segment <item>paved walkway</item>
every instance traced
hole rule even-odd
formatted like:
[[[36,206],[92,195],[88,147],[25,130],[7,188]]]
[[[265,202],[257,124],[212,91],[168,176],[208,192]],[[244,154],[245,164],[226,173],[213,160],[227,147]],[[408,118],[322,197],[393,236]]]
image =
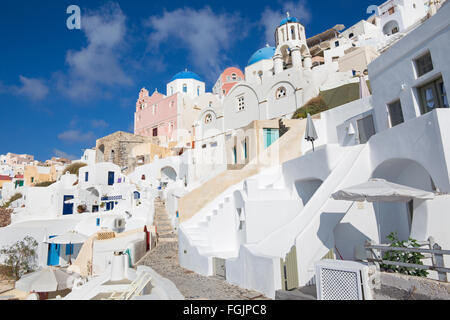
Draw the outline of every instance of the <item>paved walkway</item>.
[[[189,300],[255,300],[268,299],[257,292],[246,290],[230,284],[218,277],[205,277],[183,268],[179,266],[178,257],[178,237],[176,233],[172,228],[166,211],[162,202],[157,199],[155,201],[155,223],[159,237],[159,241],[156,247],[140,260],[139,264],[146,265],[154,269],[157,273],[173,282],[181,293]]]

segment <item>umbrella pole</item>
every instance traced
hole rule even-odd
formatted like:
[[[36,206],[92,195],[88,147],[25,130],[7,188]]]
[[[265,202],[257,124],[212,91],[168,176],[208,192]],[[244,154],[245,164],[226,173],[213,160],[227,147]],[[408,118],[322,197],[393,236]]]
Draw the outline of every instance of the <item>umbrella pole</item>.
[[[313,152],[315,151],[314,148],[314,141],[310,141],[312,142],[312,146]]]
[[[381,235],[381,231],[380,229],[381,225],[380,221],[379,206],[379,202],[376,202],[376,213],[377,227],[379,240],[379,244],[383,243],[382,242]]]

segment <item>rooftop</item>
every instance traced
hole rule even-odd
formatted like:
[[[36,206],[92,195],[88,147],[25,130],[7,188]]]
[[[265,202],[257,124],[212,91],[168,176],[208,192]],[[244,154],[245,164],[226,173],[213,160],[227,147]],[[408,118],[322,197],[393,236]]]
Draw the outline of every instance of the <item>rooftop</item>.
[[[171,82],[178,79],[194,79],[198,81],[202,81],[200,77],[195,73],[190,71],[187,71],[187,68],[186,70],[178,73],[174,76],[172,78],[170,81]]]

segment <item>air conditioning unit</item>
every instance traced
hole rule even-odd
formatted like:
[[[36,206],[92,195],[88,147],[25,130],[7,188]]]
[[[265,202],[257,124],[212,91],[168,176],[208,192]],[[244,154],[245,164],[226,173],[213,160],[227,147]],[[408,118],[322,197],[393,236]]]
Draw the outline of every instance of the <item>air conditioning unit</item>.
[[[121,218],[116,218],[118,219],[115,219],[114,223],[114,227],[117,229],[121,229],[125,227],[125,223],[126,223],[125,219]]]
[[[334,260],[326,259],[320,261],[315,264],[316,274],[316,280],[317,300],[372,300],[371,290],[369,286],[369,267],[364,263],[353,261]]]

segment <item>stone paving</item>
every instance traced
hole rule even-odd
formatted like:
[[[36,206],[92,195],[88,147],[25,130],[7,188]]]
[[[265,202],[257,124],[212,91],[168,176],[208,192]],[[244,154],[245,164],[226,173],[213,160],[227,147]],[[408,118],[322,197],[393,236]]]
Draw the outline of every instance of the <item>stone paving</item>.
[[[156,247],[140,260],[139,264],[148,266],[154,269],[157,273],[173,282],[181,293],[189,300],[267,300],[268,298],[257,292],[247,290],[230,284],[218,277],[205,277],[180,267],[178,260],[178,238],[176,232],[173,230],[163,203],[159,199],[155,199],[155,226],[156,224],[159,239]]]

